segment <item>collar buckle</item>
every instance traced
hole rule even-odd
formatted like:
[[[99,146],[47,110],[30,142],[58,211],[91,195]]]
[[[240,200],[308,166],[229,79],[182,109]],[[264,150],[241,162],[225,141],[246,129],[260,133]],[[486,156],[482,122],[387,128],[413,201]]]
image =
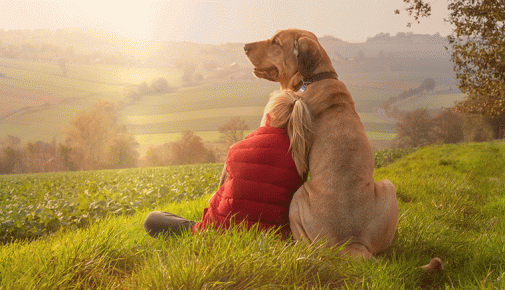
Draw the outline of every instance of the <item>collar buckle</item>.
[[[308,88],[306,87],[314,82],[316,82],[325,79],[333,78],[338,80],[338,75],[334,72],[324,72],[302,80],[302,85],[299,90],[299,92],[303,92]]]

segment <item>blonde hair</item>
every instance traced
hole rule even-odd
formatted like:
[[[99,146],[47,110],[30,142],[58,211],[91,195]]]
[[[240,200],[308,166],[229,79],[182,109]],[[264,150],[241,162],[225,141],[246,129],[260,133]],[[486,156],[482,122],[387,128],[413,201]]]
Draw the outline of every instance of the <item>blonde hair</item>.
[[[313,123],[312,116],[305,102],[294,92],[289,90],[274,92],[265,108],[261,125],[265,126],[267,122],[267,118],[269,118],[269,126],[286,129],[290,142],[290,150],[298,172],[300,176],[304,177],[308,171],[308,157],[312,141],[312,131]]]

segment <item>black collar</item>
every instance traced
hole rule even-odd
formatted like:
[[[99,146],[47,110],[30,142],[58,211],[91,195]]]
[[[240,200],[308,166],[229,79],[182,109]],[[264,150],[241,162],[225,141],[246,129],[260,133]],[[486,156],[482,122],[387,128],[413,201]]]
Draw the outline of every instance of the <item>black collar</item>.
[[[308,78],[304,78],[302,81],[302,85],[299,91],[302,92],[307,88],[307,86],[314,82],[316,82],[325,79],[333,78],[338,80],[338,76],[337,73],[333,72],[324,72],[312,76]]]

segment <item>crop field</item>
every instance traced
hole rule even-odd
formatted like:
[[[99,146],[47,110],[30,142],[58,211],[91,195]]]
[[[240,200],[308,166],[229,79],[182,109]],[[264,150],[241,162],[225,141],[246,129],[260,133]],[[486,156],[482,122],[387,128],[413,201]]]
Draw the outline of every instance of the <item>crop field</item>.
[[[34,238],[61,228],[82,227],[99,220],[110,214],[117,215],[130,215],[140,209],[196,198],[213,192],[217,186],[223,164],[206,164],[204,165],[182,166],[156,168],[60,173],[16,175],[6,175],[0,176],[0,223],[1,227],[0,236],[0,242],[4,242],[14,239]]]

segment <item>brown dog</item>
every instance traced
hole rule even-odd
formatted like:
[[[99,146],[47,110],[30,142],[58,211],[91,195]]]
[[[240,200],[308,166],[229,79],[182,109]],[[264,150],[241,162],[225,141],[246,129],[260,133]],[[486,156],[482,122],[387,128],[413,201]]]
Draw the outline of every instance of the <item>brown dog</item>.
[[[291,29],[277,32],[271,39],[247,44],[243,47],[254,68],[254,73],[257,77],[280,83],[281,89],[297,91],[300,98],[305,101],[314,118],[313,142],[308,159],[311,180],[307,182],[295,193],[290,206],[290,225],[294,238],[312,241],[325,238],[328,246],[338,246],[347,244],[342,253],[366,258],[387,248],[392,243],[398,217],[398,209],[395,186],[389,181],[384,180],[374,183],[373,176],[374,161],[372,148],[368,139],[363,125],[355,110],[354,101],[344,84],[338,80],[330,59],[315,35],[307,31]],[[304,92],[299,91],[303,87]]]

